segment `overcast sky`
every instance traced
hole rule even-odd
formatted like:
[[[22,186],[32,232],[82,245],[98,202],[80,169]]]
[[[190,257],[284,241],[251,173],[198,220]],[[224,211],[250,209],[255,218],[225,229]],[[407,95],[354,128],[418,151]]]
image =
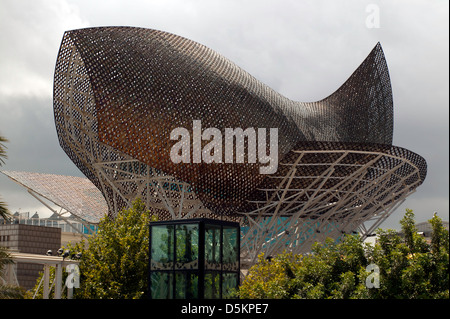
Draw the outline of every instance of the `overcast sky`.
[[[435,211],[445,220],[449,218],[449,0],[366,1],[272,0],[148,0],[144,1],[94,0],[0,0],[0,134],[8,139],[7,148],[8,159],[2,169],[79,176],[83,176],[59,146],[54,123],[52,101],[53,76],[57,54],[64,31],[86,27],[105,26],[133,26],[157,29],[180,35],[210,47],[231,60],[261,81],[289,98],[303,102],[320,100],[333,92],[345,81],[364,59],[377,42],[381,42],[389,67],[394,99],[394,145],[406,148],[423,156],[428,164],[428,175],[424,183],[381,227],[397,228],[406,208],[413,208],[418,222],[430,219]],[[43,215],[49,211],[21,187],[0,173],[0,196],[12,212],[38,211]],[[373,25],[372,20],[379,8],[379,25]]]

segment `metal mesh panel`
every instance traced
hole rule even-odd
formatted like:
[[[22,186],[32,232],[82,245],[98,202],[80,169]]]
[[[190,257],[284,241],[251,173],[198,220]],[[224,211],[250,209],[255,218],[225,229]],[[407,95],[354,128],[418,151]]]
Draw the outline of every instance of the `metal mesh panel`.
[[[1,171],[8,177],[29,190],[47,199],[57,205],[63,208],[72,214],[89,223],[97,224],[108,212],[108,208],[102,194],[88,179],[79,177],[27,172],[9,171]]]
[[[393,104],[389,75],[382,48],[378,43],[360,66],[338,90],[323,100],[305,103],[290,100],[271,89],[219,54],[196,42],[163,31],[125,27],[103,27],[69,31],[64,34],[55,70],[54,93],[55,122],[61,146],[80,169],[103,193],[113,215],[137,196],[144,198],[149,208],[162,219],[194,217],[222,218],[248,223],[254,212],[271,203],[267,198],[280,191],[295,167],[288,191],[298,192],[295,204],[279,204],[283,218],[293,215],[295,209],[283,210],[281,205],[293,205],[299,211],[315,193],[334,191],[335,197],[323,196],[320,205],[334,205],[340,194],[365,193],[346,203],[353,212],[356,207],[365,207],[358,222],[365,220],[404,197],[421,184],[426,174],[426,162],[419,156],[406,150],[392,146],[393,124]],[[203,128],[213,127],[222,131],[226,128],[278,128],[279,166],[276,175],[259,174],[259,164],[195,163],[173,163],[170,158],[170,132],[177,127],[184,127],[193,135],[193,120],[200,120]],[[310,221],[326,215],[326,211],[317,208],[314,213],[306,210]],[[346,218],[344,213],[335,213],[334,224]],[[371,181],[382,181],[383,187],[371,187]],[[260,214],[259,225],[270,214]],[[399,194],[393,197],[388,192],[395,188]],[[357,184],[351,176],[359,176]],[[311,184],[319,183],[310,192]]]

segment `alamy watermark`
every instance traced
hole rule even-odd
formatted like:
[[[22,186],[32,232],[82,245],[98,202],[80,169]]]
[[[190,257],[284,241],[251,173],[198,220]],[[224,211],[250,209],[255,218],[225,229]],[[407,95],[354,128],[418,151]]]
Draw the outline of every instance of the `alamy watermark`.
[[[367,288],[380,288],[380,270],[378,265],[371,263],[366,267],[366,271],[371,273],[367,276],[365,284]]]
[[[66,284],[67,288],[71,289],[74,288],[79,288],[80,284],[80,271],[78,265],[74,264],[70,264],[66,266],[66,272],[68,272],[68,275],[66,279]]]
[[[370,29],[375,28],[380,28],[380,9],[378,5],[373,3],[366,5],[366,13],[369,13],[365,21],[366,27]]]
[[[276,172],[278,167],[278,128],[269,128],[269,142],[267,145],[267,129],[249,127],[244,130],[241,128],[225,128],[223,132],[216,128],[206,128],[203,130],[200,120],[194,120],[192,128],[192,139],[189,131],[183,127],[179,127],[172,130],[170,134],[170,139],[178,141],[171,147],[170,156],[173,163],[254,163],[258,162],[263,165],[259,168],[260,174],[272,174]],[[245,141],[247,141],[247,154],[245,154]],[[209,142],[202,147],[202,141],[209,141]]]

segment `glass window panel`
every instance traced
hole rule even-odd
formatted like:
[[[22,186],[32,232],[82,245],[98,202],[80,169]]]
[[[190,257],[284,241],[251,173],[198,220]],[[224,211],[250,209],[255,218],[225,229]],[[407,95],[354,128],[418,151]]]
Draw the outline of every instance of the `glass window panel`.
[[[223,273],[222,288],[222,298],[224,299],[233,298],[233,297],[232,293],[235,292],[238,286],[239,274],[237,273]]]
[[[192,272],[176,271],[176,290],[175,297],[179,299],[193,299],[198,298],[198,277],[197,273]]]
[[[239,259],[238,252],[239,249],[238,244],[238,229],[234,227],[225,227],[224,225],[223,232],[223,257],[222,255],[223,269],[226,270],[238,270],[239,262],[238,264]]]
[[[185,225],[176,225],[176,269],[198,269],[198,263],[199,241],[199,228],[197,224],[190,224]]]
[[[205,267],[208,269],[221,269],[221,261],[220,257],[221,245],[220,226],[210,225],[205,225]]]
[[[205,272],[204,287],[204,298],[207,299],[219,299],[220,297],[220,272],[213,272],[209,271],[211,272]]]
[[[173,277],[172,273],[166,272],[159,272],[155,271],[151,273],[151,293],[152,299],[173,299]]]
[[[174,251],[173,253],[174,245],[174,229],[173,225],[165,225],[163,226],[152,226],[151,258],[151,269],[173,269]]]

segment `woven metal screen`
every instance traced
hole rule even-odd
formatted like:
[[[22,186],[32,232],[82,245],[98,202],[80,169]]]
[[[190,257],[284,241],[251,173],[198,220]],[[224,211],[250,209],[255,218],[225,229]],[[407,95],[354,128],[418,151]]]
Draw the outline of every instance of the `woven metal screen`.
[[[79,177],[27,172],[11,171],[1,171],[8,177],[24,187],[43,197],[81,219],[89,223],[97,224],[108,212],[108,207],[102,194],[88,179]]]
[[[415,189],[426,176],[426,163],[421,157],[409,151],[392,146],[393,126],[393,103],[388,69],[381,46],[377,44],[358,68],[338,90],[325,99],[310,103],[292,101],[274,91],[216,52],[196,42],[163,31],[126,27],[103,27],[69,31],[64,34],[56,64],[54,84],[54,110],[56,126],[61,146],[78,167],[103,192],[112,213],[126,206],[129,198],[143,195],[161,219],[188,216],[220,218],[241,221],[243,213],[254,211],[256,206],[267,194],[263,189],[274,189],[281,180],[259,173],[259,164],[245,163],[173,163],[170,158],[170,149],[174,142],[170,140],[170,132],[177,127],[183,127],[193,134],[193,120],[200,120],[203,127],[213,127],[222,131],[226,128],[278,128],[278,161],[287,165],[296,161],[296,150],[345,150],[385,152],[388,156],[377,158],[377,165],[388,171],[397,164],[390,154],[396,153],[418,171],[409,185]],[[351,174],[351,166],[365,160],[363,155],[354,155],[347,166],[340,165],[341,175]],[[321,165],[311,165],[301,173],[305,176],[321,176]],[[310,155],[318,162],[330,163],[329,152]],[[365,175],[369,180],[377,176],[377,170],[373,169]],[[283,176],[286,167],[280,165],[276,176]],[[296,179],[298,190],[302,187],[300,179]],[[323,184],[324,189],[333,185]]]

